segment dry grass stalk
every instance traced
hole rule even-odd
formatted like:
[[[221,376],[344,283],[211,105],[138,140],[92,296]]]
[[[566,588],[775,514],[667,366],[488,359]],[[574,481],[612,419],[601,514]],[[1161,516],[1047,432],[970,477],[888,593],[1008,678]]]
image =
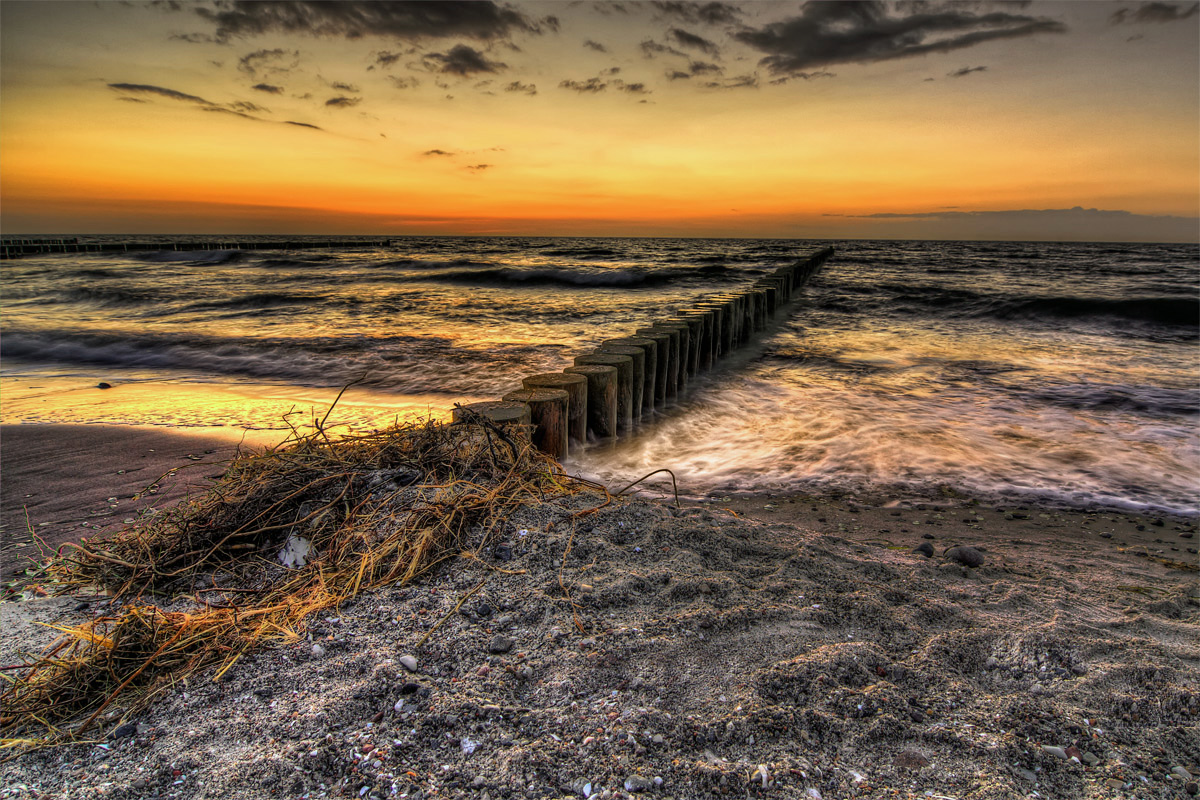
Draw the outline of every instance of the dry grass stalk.
[[[217,664],[216,680],[246,652],[264,641],[294,638],[307,615],[341,604],[358,593],[388,584],[409,582],[442,561],[461,554],[474,559],[518,506],[578,492],[587,483],[567,477],[556,462],[532,448],[526,432],[474,417],[451,425],[411,424],[363,435],[329,438],[322,427],[270,451],[238,457],[211,491],[101,542],[83,542],[60,554],[49,567],[62,591],[98,585],[131,603],[122,614],[94,620],[65,634],[7,688],[0,700],[0,747],[79,739],[107,709],[110,717],[130,714],[185,675]],[[283,569],[275,557],[290,535],[309,539],[314,557],[301,568]],[[236,604],[221,605],[204,600],[194,584],[217,574],[236,577],[241,586],[201,590],[236,596]],[[142,601],[148,596],[193,593],[199,608],[193,613],[167,612]]]

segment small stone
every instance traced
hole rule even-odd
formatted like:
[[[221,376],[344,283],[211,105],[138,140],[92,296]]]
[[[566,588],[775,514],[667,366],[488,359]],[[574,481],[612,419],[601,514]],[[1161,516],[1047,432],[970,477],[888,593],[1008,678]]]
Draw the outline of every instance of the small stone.
[[[513,549],[511,543],[505,542],[496,545],[493,552],[496,559],[503,562],[511,561],[513,557]]]
[[[1089,751],[1084,751],[1081,757],[1081,761],[1088,766],[1097,766],[1101,761],[1099,757]]]
[[[1113,778],[1109,778],[1105,780],[1105,784],[1111,788],[1118,789],[1124,787],[1124,782],[1118,779]]]
[[[411,655],[406,655],[399,657],[398,662],[409,672],[416,672],[418,665],[417,659]]]
[[[137,735],[137,724],[132,722],[127,722],[117,727],[110,735],[110,739],[119,739]]]
[[[1200,791],[1200,787],[1195,781],[1191,781],[1186,783],[1184,789],[1186,793],[1192,796],[1196,796]]]
[[[895,758],[893,763],[898,767],[911,770],[916,770],[928,766],[930,762],[928,758],[924,754],[913,748],[906,748],[899,753]]]
[[[474,778],[472,782],[472,786],[477,789],[483,787],[486,783],[486,779],[483,775],[479,775]]]
[[[97,388],[102,389],[111,389],[112,385],[106,382],[101,382],[97,384]]]
[[[501,635],[497,635],[491,641],[488,646],[488,652],[494,654],[503,654],[509,652],[515,644],[515,639]]]
[[[1109,539],[1113,538],[1113,534],[1108,532],[1105,532],[1100,534],[1101,538]],[[1124,783],[1120,783],[1121,786]]]
[[[1069,757],[1066,751],[1060,747],[1048,745],[1043,745],[1042,749],[1049,754],[1066,761]]]
[[[999,666],[999,662],[997,658],[993,656],[990,656],[985,663],[985,669],[991,670],[995,669]]]
[[[932,534],[928,533],[924,533],[923,536],[924,539],[931,540],[935,538],[936,537]]]
[[[949,559],[970,568],[976,568],[980,566],[984,563],[984,558],[982,553],[974,547],[964,546],[952,547],[945,551],[944,556]]]
[[[1033,771],[1018,767],[1015,771],[1029,782],[1036,785],[1037,783],[1037,776]]]
[[[323,657],[326,653],[326,649],[322,645],[318,643],[314,643],[312,647],[311,652],[314,657]]]
[[[644,777],[640,775],[634,774],[626,778],[623,785],[626,791],[637,792],[647,791],[655,788],[655,784],[653,780]]]
[[[146,780],[140,776],[132,782],[132,787],[139,790],[145,788],[146,784]]]
[[[1176,766],[1171,769],[1172,774],[1185,780],[1190,780],[1193,776],[1187,769],[1181,766]]]
[[[911,552],[923,554],[927,558],[931,558],[934,554],[934,549],[932,544],[928,542],[924,542],[913,548]]]
[[[921,723],[925,721],[926,715],[918,709],[913,708],[909,710],[909,715],[913,722],[917,723]]]

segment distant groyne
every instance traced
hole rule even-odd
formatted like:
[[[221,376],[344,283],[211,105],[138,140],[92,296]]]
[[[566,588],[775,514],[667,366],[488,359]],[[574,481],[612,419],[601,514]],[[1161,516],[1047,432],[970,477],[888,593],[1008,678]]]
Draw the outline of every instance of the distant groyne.
[[[374,248],[390,246],[391,242],[386,240],[241,241],[237,240],[221,241],[100,242],[81,242],[77,239],[27,238],[6,237],[0,240],[0,260],[16,258],[23,256],[63,253],[97,253],[167,251],[257,250],[264,249],[321,249]]]
[[[533,443],[541,450],[559,459],[588,442],[609,441],[634,434],[653,415],[683,396],[692,378],[713,367],[753,340],[833,254],[833,248],[825,248],[788,266],[780,267],[745,288],[704,298],[688,308],[636,329],[631,335],[605,340],[597,350],[574,357],[574,365],[556,373],[543,373],[524,377],[521,387],[496,400],[455,407],[454,420],[465,421],[478,414],[494,422],[531,425]]]

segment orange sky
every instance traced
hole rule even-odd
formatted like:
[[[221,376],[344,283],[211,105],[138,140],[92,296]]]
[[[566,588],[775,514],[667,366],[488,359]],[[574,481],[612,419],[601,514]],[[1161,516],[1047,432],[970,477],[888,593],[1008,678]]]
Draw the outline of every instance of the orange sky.
[[[1200,19],[1194,3],[587,3],[492,3],[188,4],[170,7],[8,0],[0,4],[0,195],[3,233],[457,233],[1196,240],[1200,226]]]

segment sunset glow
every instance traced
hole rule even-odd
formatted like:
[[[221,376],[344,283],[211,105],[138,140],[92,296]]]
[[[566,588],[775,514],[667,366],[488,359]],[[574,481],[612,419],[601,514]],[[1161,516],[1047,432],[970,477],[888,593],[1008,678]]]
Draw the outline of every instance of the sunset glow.
[[[1195,240],[1200,216],[1199,18],[1195,4],[1125,2],[913,4],[787,3],[341,3],[182,3],[163,6],[9,0],[3,3],[1,177],[4,233],[402,233],[1000,238]]]

